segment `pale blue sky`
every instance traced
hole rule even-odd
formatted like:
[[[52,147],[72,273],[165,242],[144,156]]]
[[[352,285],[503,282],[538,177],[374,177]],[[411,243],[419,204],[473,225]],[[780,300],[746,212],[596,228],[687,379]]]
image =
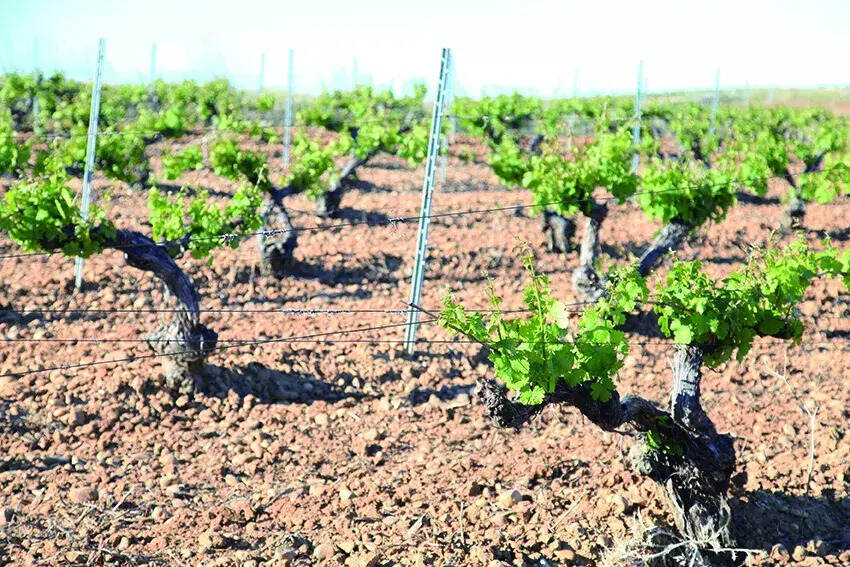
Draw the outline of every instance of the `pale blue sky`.
[[[39,68],[64,70],[76,78],[90,78],[93,71],[98,36],[107,38],[107,82],[148,80],[151,43],[157,42],[157,74],[166,79],[195,78],[201,80],[221,74],[243,87],[256,88],[261,52],[266,52],[265,85],[274,88],[285,85],[287,50],[294,47],[297,90],[311,93],[323,87],[348,86],[355,57],[360,77],[369,76],[375,85],[403,87],[416,77],[434,83],[441,45],[454,48],[460,91],[471,94],[516,88],[545,95],[572,92],[574,72],[577,67],[580,93],[633,91],[638,61],[643,58],[650,90],[711,88],[717,66],[724,86],[809,86],[850,84],[850,69],[845,60],[850,51],[850,0],[742,0],[730,1],[644,0],[627,2],[530,0],[439,0],[412,2],[401,0],[284,0],[273,2],[257,0],[0,0],[0,70],[30,70],[36,62],[34,45],[37,38]]]

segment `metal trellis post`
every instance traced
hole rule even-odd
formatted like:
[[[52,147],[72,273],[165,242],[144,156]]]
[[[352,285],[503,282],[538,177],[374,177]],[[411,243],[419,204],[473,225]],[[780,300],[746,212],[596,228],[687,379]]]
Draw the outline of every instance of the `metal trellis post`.
[[[719,99],[719,75],[720,71],[718,67],[715,76],[715,82],[713,99],[711,113],[709,133],[710,135],[714,135],[715,131],[716,119],[718,105]]]
[[[450,119],[450,130],[448,136],[442,136],[441,143],[445,150],[441,157],[441,176],[440,174],[441,185],[445,185],[447,176],[448,146],[453,143],[455,122],[454,121],[454,115]],[[446,95],[445,112],[449,112],[453,101],[454,93],[454,59],[450,52],[448,66],[449,64],[448,79],[446,89]]]
[[[94,165],[101,93],[101,83],[105,49],[105,40],[100,38],[98,44],[98,57],[96,71],[92,93],[87,141],[86,158],[84,170],[82,193],[81,216],[85,220],[88,216],[91,198],[91,183]],[[75,290],[80,291],[82,284],[83,258],[77,257],[75,263]]]
[[[450,56],[450,49],[443,48],[441,54],[440,72],[435,103],[433,109],[422,195],[422,204],[420,214],[415,258],[410,297],[410,304],[419,305],[421,298],[422,286],[424,278],[425,262],[435,174],[440,140],[441,126],[446,96],[447,79]],[[405,341],[408,354],[413,354],[415,345],[416,330],[418,326],[419,311],[411,306],[407,313],[407,324],[405,328]]]
[[[150,56],[150,69],[149,76],[150,84],[153,85],[155,81],[156,75],[156,58],[157,50],[156,43],[152,43],[151,51]]]
[[[644,62],[641,60],[639,64],[637,84],[635,99],[635,123],[633,129],[633,144],[637,147],[640,142],[641,134],[641,106],[642,98],[643,70]],[[636,149],[632,157],[631,170],[633,172],[637,172],[639,164],[639,153]]]
[[[292,130],[292,106],[293,84],[293,65],[294,53],[293,49],[289,49],[288,59],[287,93],[285,113],[285,121],[283,141],[283,161],[284,167],[288,167],[290,160],[291,128]]]
[[[33,134],[38,135],[39,133],[39,129],[38,118],[40,113],[39,88],[37,88],[33,98],[32,113]],[[39,45],[38,38],[33,39],[33,48],[34,70],[37,84],[40,88],[41,79],[39,66]]]
[[[579,73],[579,69],[577,66],[574,70],[573,83],[573,92],[572,94],[573,98],[578,98],[578,87]]]

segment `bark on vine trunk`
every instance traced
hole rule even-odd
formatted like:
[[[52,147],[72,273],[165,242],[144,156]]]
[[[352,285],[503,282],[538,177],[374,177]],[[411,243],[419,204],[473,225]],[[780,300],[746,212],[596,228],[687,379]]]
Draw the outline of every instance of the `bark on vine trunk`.
[[[608,213],[608,207],[604,204],[594,203],[592,210],[586,217],[583,237],[581,242],[579,264],[573,273],[572,278],[574,289],[578,300],[584,302],[593,302],[599,299],[604,293],[604,285],[601,281],[595,267],[599,252],[599,232],[602,224]]]
[[[780,229],[784,232],[791,232],[802,228],[806,212],[806,206],[804,201],[795,195],[790,198],[786,208],[780,220]]]
[[[575,233],[576,229],[576,222],[569,218],[558,214],[548,210],[544,210],[541,219],[541,229],[545,238],[547,252],[566,253],[573,249],[571,240]]]
[[[205,359],[216,346],[217,334],[200,323],[198,294],[188,277],[179,267],[165,249],[146,236],[135,232],[118,230],[104,243],[104,247],[122,251],[126,262],[129,266],[149,272],[162,281],[179,303],[180,309],[176,311],[171,322],[161,325],[148,336],[148,346],[161,357],[166,386],[175,393],[192,393],[199,390]]]
[[[643,253],[638,262],[638,271],[642,276],[646,276],[660,259],[668,252],[679,248],[687,235],[694,227],[690,224],[677,219],[673,219],[666,225],[662,229],[647,249]]]
[[[530,138],[529,143],[528,150],[529,154],[534,155],[540,155],[542,142],[544,141],[544,136],[541,134],[535,134]]]
[[[330,183],[327,191],[315,200],[315,212],[317,216],[334,218],[338,216],[340,204],[344,193],[345,184],[355,175],[357,168],[364,164],[375,155],[374,151],[364,158],[360,158],[353,154],[350,157]]]
[[[631,453],[634,469],[663,485],[678,531],[688,540],[696,542],[703,559],[712,564],[730,562],[732,558],[725,551],[734,545],[731,533],[731,513],[727,496],[730,479],[735,467],[735,454],[732,436],[719,435],[710,419],[701,406],[700,395],[702,352],[699,347],[676,345],[672,362],[673,384],[671,393],[670,414],[673,425],[686,434],[681,441],[675,441],[676,436],[670,436],[682,451],[649,450],[645,447],[635,447]],[[690,450],[691,443],[699,447],[697,451]]]
[[[517,428],[536,416],[549,404],[565,403],[574,407],[593,423],[606,431],[616,431],[624,425],[630,425],[639,432],[652,432],[664,443],[660,448],[650,449],[645,442],[638,443],[631,452],[632,463],[637,472],[653,479],[663,487],[672,510],[677,528],[682,536],[694,545],[681,547],[680,553],[689,553],[688,562],[696,552],[707,564],[720,565],[738,561],[726,551],[734,544],[731,535],[731,515],[726,496],[735,463],[733,439],[729,435],[719,434],[701,406],[700,393],[702,350],[698,347],[677,345],[672,362],[673,378],[670,408],[666,411],[638,396],[620,396],[615,390],[608,401],[602,402],[592,397],[590,382],[571,387],[561,380],[553,393],[538,405],[523,405],[508,399],[505,387],[493,380],[479,378],[477,393],[487,415],[499,426]]]
[[[283,202],[283,197],[291,193],[288,187],[271,192],[269,201],[265,206],[262,213],[263,219],[263,231],[274,231],[274,234],[268,235],[261,232],[257,237],[258,246],[260,254],[260,270],[263,275],[269,275],[280,278],[288,274],[293,261],[294,250],[297,244],[297,235]]]
[[[779,227],[782,232],[790,232],[802,229],[806,211],[806,202],[800,197],[799,184],[795,177],[790,171],[786,170],[785,175],[785,179],[793,189],[792,194],[788,202],[786,209],[781,217]],[[820,169],[826,153],[821,153],[811,162],[806,164],[805,168],[802,175],[810,174]]]

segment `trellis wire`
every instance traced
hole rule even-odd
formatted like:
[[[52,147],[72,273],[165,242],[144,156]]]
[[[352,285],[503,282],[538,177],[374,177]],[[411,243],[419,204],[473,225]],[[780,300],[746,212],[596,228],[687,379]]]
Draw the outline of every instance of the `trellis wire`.
[[[426,215],[402,217],[391,217],[384,221],[356,221],[287,229],[263,230],[240,234],[231,233],[205,237],[191,237],[181,241],[185,243],[216,240],[239,240],[257,236],[275,236],[293,232],[311,232],[366,225],[385,226],[396,226],[401,223],[431,219],[516,210],[531,208],[541,208],[554,205],[583,203],[585,199],[569,199],[557,201],[538,203],[522,203],[506,206],[458,211],[450,211]],[[772,179],[785,179],[805,175],[827,174],[832,168],[820,170],[760,177],[731,179],[718,184],[698,184],[635,192],[628,199],[632,199],[638,196],[682,191],[695,188],[714,188],[737,184],[744,186],[757,181],[768,181]],[[0,260],[17,258],[58,255],[62,252],[34,252],[0,255]],[[598,201],[618,201],[617,196],[595,198]],[[162,240],[154,243],[165,247],[175,242]],[[112,249],[121,250],[123,246],[116,246]]]

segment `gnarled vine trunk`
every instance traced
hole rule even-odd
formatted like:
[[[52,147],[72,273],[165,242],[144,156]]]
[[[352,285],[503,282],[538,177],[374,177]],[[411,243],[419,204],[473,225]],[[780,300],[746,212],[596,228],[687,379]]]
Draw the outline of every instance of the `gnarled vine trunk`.
[[[542,142],[544,141],[544,135],[537,133],[539,134],[535,134],[530,138],[528,148],[528,153],[532,155],[540,155]]]
[[[663,486],[678,530],[684,539],[693,542],[703,559],[710,564],[727,563],[731,559],[726,551],[734,544],[731,532],[731,511],[728,504],[727,493],[731,477],[735,467],[735,454],[732,436],[719,433],[701,406],[700,395],[702,352],[698,347],[676,345],[672,363],[673,381],[669,414],[672,418],[671,447],[660,450],[653,450],[636,445],[630,453],[635,471],[651,478]]]
[[[547,252],[567,253],[572,249],[571,240],[575,233],[576,229],[576,224],[572,219],[548,210],[544,210],[541,217],[541,229],[544,235]]]
[[[791,232],[803,228],[803,222],[806,212],[806,202],[800,197],[799,184],[795,177],[790,171],[786,170],[785,177],[786,181],[790,184],[793,189],[786,208],[780,221],[779,229],[784,232]],[[806,164],[803,175],[810,174],[818,170],[821,166],[825,157],[825,153],[821,153],[811,162]]]
[[[780,220],[780,230],[784,232],[790,232],[801,229],[803,225],[803,219],[805,218],[806,210],[805,202],[795,195],[790,198],[786,208]]]
[[[188,277],[178,266],[163,246],[158,245],[148,237],[136,232],[118,230],[104,243],[104,247],[122,251],[129,266],[151,273],[163,282],[169,291],[177,300],[180,306],[170,323],[163,324],[148,336],[148,345],[157,355],[161,355],[166,386],[175,393],[191,393],[199,389],[205,359],[216,346],[217,334],[200,323],[198,294]]]
[[[360,158],[353,154],[338,172],[331,181],[326,192],[316,199],[315,204],[315,212],[317,216],[335,218],[339,213],[339,209],[344,192],[344,186],[355,174],[357,168],[364,164],[375,155],[374,151],[364,158]]]
[[[642,276],[646,276],[660,259],[668,252],[679,248],[682,244],[685,238],[694,227],[690,224],[677,219],[673,219],[666,225],[662,229],[650,245],[641,256],[638,262],[638,271]]]
[[[731,535],[731,515],[726,496],[735,463],[733,439],[729,435],[719,434],[701,406],[700,393],[702,350],[698,347],[677,345],[672,362],[673,378],[670,407],[667,411],[638,396],[621,396],[614,390],[610,399],[604,402],[592,398],[590,382],[571,387],[561,380],[554,391],[539,405],[523,405],[508,399],[505,387],[493,380],[483,379],[478,380],[477,394],[491,420],[501,427],[518,428],[541,412],[543,408],[552,403],[566,403],[576,408],[595,425],[607,431],[617,431],[625,424],[646,435],[652,430],[654,438],[662,440],[660,446],[650,449],[646,441],[635,446],[631,453],[632,463],[637,472],[653,479],[664,488],[679,532],[691,545],[681,547],[679,553],[689,553],[688,561],[698,553],[704,564],[720,565],[735,562],[728,550],[733,543]]]
[[[572,280],[577,299],[583,302],[593,302],[599,299],[604,293],[604,287],[595,268],[599,253],[599,232],[602,224],[608,213],[608,207],[604,204],[594,203],[592,210],[586,217],[584,231],[580,249],[579,265],[573,272]]]
[[[288,188],[276,190],[270,193],[270,200],[265,206],[262,213],[263,221],[263,231],[256,237],[260,254],[260,270],[263,275],[270,275],[276,277],[284,277],[288,273],[293,261],[294,250],[297,244],[297,235],[283,202],[283,197],[291,193]],[[273,234],[267,234],[263,232],[273,232]]]

